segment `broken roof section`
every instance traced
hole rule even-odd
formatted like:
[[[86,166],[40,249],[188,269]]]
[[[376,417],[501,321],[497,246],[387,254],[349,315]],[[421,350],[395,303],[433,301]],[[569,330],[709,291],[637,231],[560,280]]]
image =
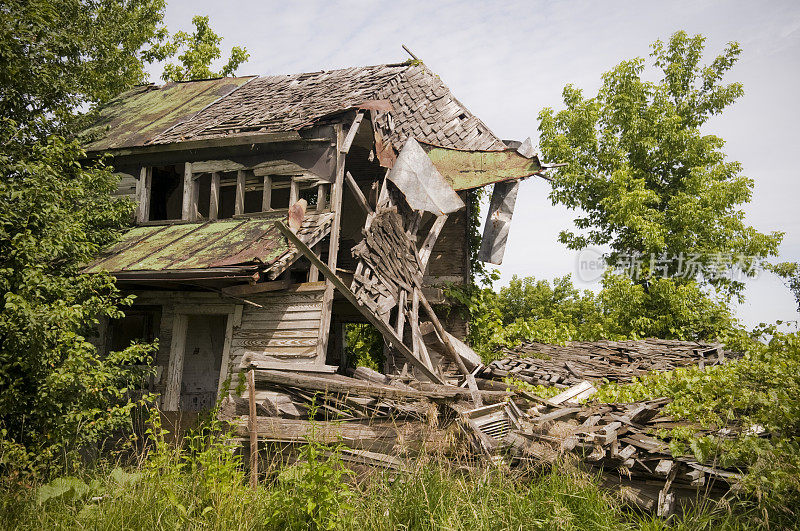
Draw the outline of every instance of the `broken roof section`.
[[[87,273],[108,271],[120,280],[182,278],[194,274],[199,278],[248,276],[258,272],[270,272],[273,278],[298,258],[299,254],[274,226],[274,220],[286,220],[284,212],[265,216],[197,223],[179,223],[167,225],[136,227],[126,232],[118,243],[108,249],[95,261],[83,270]],[[333,213],[307,214],[298,232],[299,238],[312,246],[329,233]]]
[[[85,145],[87,151],[96,151],[145,145],[172,127],[189,119],[202,109],[222,97],[229,94],[234,90],[253,78],[253,76],[246,76],[186,82],[171,82],[162,86],[148,85],[139,86],[123,93],[100,109],[97,122],[85,132],[87,138],[98,138]]]
[[[387,100],[392,107],[391,113],[374,111],[376,127],[387,141],[399,152],[407,138],[451,148],[497,150],[505,147],[486,125],[461,104],[438,77],[421,63],[399,63],[302,74],[235,78],[168,84],[161,87],[139,87],[120,96],[102,110],[101,121],[92,131],[101,133],[103,127],[109,127],[104,137],[88,145],[87,151],[149,146],[218,138],[245,137],[249,135],[298,131],[332,115],[357,107],[385,108]]]

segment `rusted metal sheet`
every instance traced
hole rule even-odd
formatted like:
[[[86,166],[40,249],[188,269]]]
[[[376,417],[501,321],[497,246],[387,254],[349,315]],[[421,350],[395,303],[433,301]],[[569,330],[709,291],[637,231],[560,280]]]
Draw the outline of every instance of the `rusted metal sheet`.
[[[427,153],[437,170],[452,187],[456,191],[476,188],[502,181],[516,180],[534,175],[543,169],[538,157],[534,155],[528,157],[521,154],[516,149],[508,149],[497,151],[467,150],[450,149],[429,144],[421,144]]]
[[[174,126],[188,119],[201,110],[218,99],[226,95],[253,78],[254,77],[232,77],[182,83],[168,83],[162,86],[149,85],[136,87],[120,95],[100,110],[97,122],[85,132],[84,136],[89,142],[84,148],[90,152],[142,145]]]
[[[481,261],[498,265],[502,264],[505,249],[519,186],[519,180],[515,181],[506,181],[495,183],[486,220],[478,258]]]
[[[415,210],[430,212],[437,216],[452,213],[464,207],[464,203],[439,172],[416,140],[409,138],[400,153],[388,177],[400,190],[404,194],[409,205]]]
[[[107,271],[113,274],[122,274],[136,272],[171,273],[228,268],[236,266],[255,266],[263,270],[268,268],[292,249],[287,241],[274,226],[275,219],[286,220],[285,213],[277,213],[271,216],[196,223],[180,223],[164,226],[135,227],[126,233],[118,243],[108,249],[94,262],[83,270],[88,273]],[[300,231],[318,237],[320,231],[330,230],[330,213],[306,215]]]

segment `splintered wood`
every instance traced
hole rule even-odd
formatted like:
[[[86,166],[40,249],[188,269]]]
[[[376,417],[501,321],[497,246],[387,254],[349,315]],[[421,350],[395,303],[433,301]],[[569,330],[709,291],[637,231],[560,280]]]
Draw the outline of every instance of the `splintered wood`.
[[[414,288],[422,286],[422,269],[415,245],[406,234],[401,216],[397,213],[397,207],[386,207],[369,216],[363,232],[365,238],[352,249],[353,256],[359,259],[351,287],[359,301],[374,311],[379,317],[388,322],[391,310],[396,307],[401,300],[401,294],[406,293],[402,313],[408,313],[411,300],[411,293]]]

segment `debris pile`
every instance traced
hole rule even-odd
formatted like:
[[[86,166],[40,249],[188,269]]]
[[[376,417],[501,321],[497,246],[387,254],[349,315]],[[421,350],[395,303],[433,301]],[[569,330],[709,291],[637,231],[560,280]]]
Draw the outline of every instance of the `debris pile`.
[[[701,368],[722,363],[737,356],[733,352],[725,351],[721,344],[649,338],[643,340],[582,342],[573,342],[564,346],[525,341],[517,348],[504,350],[506,357],[489,364],[483,372],[483,376],[500,379],[511,376],[533,385],[553,386],[563,388],[577,384],[583,380],[598,381],[604,379],[617,382],[628,382],[651,371],[670,371],[682,366],[697,365]]]
[[[695,499],[698,493],[722,496],[740,477],[739,471],[704,465],[690,456],[672,456],[667,439],[655,437],[677,427],[690,427],[702,432],[701,427],[671,418],[662,410],[669,402],[668,398],[615,405],[586,401],[597,391],[591,381],[583,380],[548,400],[523,390],[506,389],[504,383],[478,377],[479,390],[381,374],[361,366],[347,375],[251,369],[252,383],[244,397],[229,397],[220,415],[231,422],[241,442],[278,443],[289,446],[306,443],[311,438],[323,443],[343,445],[342,458],[352,464],[407,470],[410,460],[422,454],[485,460],[504,467],[513,468],[553,464],[566,453],[578,457],[587,467],[601,471],[604,484],[618,488],[627,502],[660,515],[671,515],[682,503]],[[631,342],[623,342],[627,352],[646,352],[655,345],[671,349],[673,356],[663,367],[684,365],[688,357],[683,343],[648,340],[637,347]],[[619,348],[611,359],[620,358],[620,343],[602,342],[596,349],[609,352],[611,343]],[[692,345],[691,350],[708,359],[709,346]],[[563,349],[579,361],[571,347],[547,346],[551,353]],[[485,376],[501,377],[484,369]],[[592,348],[584,342],[579,348]]]

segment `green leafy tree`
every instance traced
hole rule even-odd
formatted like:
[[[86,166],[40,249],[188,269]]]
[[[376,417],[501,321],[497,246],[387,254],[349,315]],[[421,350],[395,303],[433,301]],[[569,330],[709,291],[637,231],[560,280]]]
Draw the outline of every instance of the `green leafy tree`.
[[[567,163],[554,179],[551,200],[584,213],[574,221],[578,231],[561,231],[560,240],[572,249],[580,249],[592,244],[609,246],[608,264],[619,267],[631,255],[645,256],[639,283],[646,287],[654,278],[662,275],[681,283],[696,281],[714,286],[730,296],[742,293],[743,282],[727,274],[739,267],[747,274],[753,274],[754,263],[776,253],[782,233],[762,234],[746,224],[741,206],[750,200],[754,181],[741,174],[742,164],[725,159],[722,138],[702,131],[704,124],[744,94],[740,83],[723,84],[721,80],[739,58],[740,46],[733,42],[709,64],[701,64],[705,38],[677,32],[665,43],[657,40],[652,47],[653,66],[660,74],[659,81],[644,80],[645,60],[641,58],[624,61],[603,76],[603,83],[597,95],[586,99],[581,90],[569,85],[563,91],[565,109],[558,112],[546,107],[540,114],[540,145],[546,159]],[[649,257],[659,260],[654,266]]]
[[[219,46],[222,40],[209,26],[209,16],[196,16],[191,20],[196,30],[191,34],[181,31],[175,33],[171,41],[155,45],[146,55],[151,60],[164,61],[177,55],[180,64],[169,63],[164,68],[162,75],[163,81],[186,81],[231,76],[239,66],[248,60],[249,54],[245,48],[234,46],[231,50],[231,55],[221,70],[217,72],[211,70],[211,63],[220,58],[222,54]]]
[[[163,33],[162,23],[165,0],[5,0],[0,12],[0,116],[13,121],[17,126],[38,135],[53,132],[54,128],[75,119],[77,110],[106,101],[130,86],[145,80],[142,49]]]
[[[3,62],[0,77],[0,296],[0,473],[55,467],[77,463],[77,458],[132,422],[129,389],[143,378],[152,346],[136,346],[103,357],[86,339],[100,319],[121,317],[119,306],[131,301],[121,297],[109,275],[81,275],[80,268],[102,247],[111,243],[129,222],[133,204],[111,198],[117,182],[110,168],[100,162],[90,163],[72,134],[81,124],[80,111],[104,101],[144,78],[142,50],[160,37],[164,0],[36,0],[25,2],[13,0],[0,8],[0,56]]]

